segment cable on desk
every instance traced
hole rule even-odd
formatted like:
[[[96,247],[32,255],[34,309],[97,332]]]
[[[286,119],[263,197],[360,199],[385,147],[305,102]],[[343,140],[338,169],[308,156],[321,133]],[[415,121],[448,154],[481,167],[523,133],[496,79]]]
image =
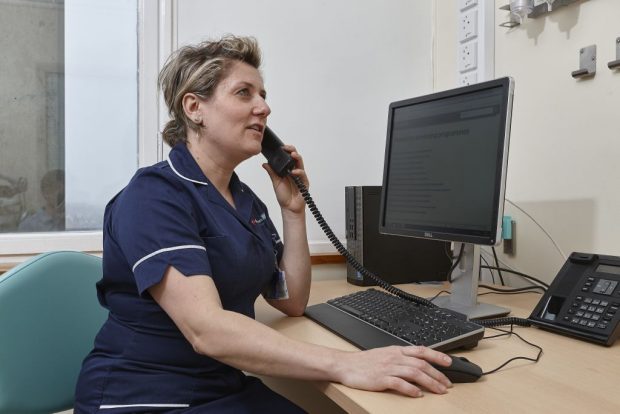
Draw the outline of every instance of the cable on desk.
[[[456,260],[453,264],[448,273],[448,277],[447,279],[449,283],[452,283],[452,273],[454,270],[458,265],[462,258],[464,250],[464,243],[461,243],[461,245],[458,256]]]
[[[492,246],[492,251],[495,261],[495,265],[496,265],[500,281],[502,286],[505,286],[505,283],[502,275],[500,265],[499,267],[499,262],[495,247]]]
[[[511,323],[510,328],[510,332],[505,330],[497,328],[491,328],[503,332],[502,334],[494,335],[482,338],[483,339],[490,339],[508,335],[509,336],[513,335],[517,336],[520,340],[533,347],[538,349],[538,352],[535,358],[528,357],[524,356],[519,356],[511,358],[503,363],[499,366],[489,371],[483,373],[482,375],[488,375],[494,373],[498,371],[510,363],[516,360],[525,360],[537,363],[540,359],[543,352],[543,348],[533,343],[528,341],[518,334],[513,330],[513,326]],[[503,318],[506,319],[511,319],[509,318]]]
[[[502,288],[498,288],[493,286],[481,284],[478,287],[491,290],[494,292],[489,292],[479,293],[478,296],[490,294],[510,294],[533,293],[541,293],[547,291],[544,287],[537,285],[532,285],[524,287],[516,288],[508,288],[510,289]],[[536,289],[543,291],[541,292],[537,291]]]
[[[487,268],[490,272],[492,280],[492,281],[495,285],[495,276],[493,270],[488,266],[490,266],[488,262],[485,257],[481,254],[480,255],[480,259],[486,263]],[[479,269],[479,280],[481,280],[481,278],[480,273],[483,267],[481,266]]]
[[[440,294],[444,293],[449,294],[451,294],[451,292],[446,290],[442,290],[437,293],[437,294],[430,298],[428,299],[431,301],[437,298]]]
[[[524,278],[535,282],[538,283],[546,288],[550,288],[548,284],[538,279],[523,273],[519,272],[509,269],[505,268],[501,268],[501,270],[518,275]],[[481,266],[482,268],[499,270],[500,268],[492,266]]]

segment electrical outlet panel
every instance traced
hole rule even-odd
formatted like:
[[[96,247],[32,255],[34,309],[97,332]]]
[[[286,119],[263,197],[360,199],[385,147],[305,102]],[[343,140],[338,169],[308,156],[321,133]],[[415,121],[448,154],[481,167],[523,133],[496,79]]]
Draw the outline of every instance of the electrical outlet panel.
[[[459,21],[459,26],[458,37],[460,42],[462,43],[472,39],[476,37],[478,32],[478,10],[474,9],[466,13],[461,14]]]
[[[455,5],[457,9],[456,30],[456,50],[457,68],[456,80],[457,86],[465,86],[494,78],[494,64],[495,6],[496,0],[459,0]]]
[[[459,7],[461,11],[465,10],[478,4],[478,0],[460,0]]]
[[[469,42],[459,46],[458,62],[459,64],[459,72],[462,73],[477,69],[477,42]]]

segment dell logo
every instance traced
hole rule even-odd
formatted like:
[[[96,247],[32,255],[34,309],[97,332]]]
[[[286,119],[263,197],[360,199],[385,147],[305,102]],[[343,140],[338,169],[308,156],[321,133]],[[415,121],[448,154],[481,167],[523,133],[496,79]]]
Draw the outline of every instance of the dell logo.
[[[425,231],[424,236],[429,238],[433,238],[433,234],[430,232],[426,232]]]

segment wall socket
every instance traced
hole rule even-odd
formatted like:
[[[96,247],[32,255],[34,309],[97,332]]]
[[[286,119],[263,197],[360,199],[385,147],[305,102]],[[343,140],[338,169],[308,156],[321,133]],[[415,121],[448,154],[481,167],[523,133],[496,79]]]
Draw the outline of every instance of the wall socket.
[[[460,0],[459,5],[460,10],[462,11],[467,9],[478,4],[478,0]]]
[[[458,86],[466,86],[474,84],[478,82],[477,76],[477,72],[473,71],[462,74],[459,75],[459,81]]]
[[[477,69],[477,42],[469,42],[459,46],[459,52],[458,56],[459,66],[459,72],[462,73]]]
[[[458,38],[461,43],[465,42],[472,39],[476,37],[478,33],[478,10],[474,9],[466,13],[461,14],[459,18],[458,34]]]

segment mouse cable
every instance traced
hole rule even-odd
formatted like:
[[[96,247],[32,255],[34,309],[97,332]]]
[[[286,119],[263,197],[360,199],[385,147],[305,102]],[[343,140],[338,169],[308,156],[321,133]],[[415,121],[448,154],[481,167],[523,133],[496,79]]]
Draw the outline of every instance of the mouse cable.
[[[492,292],[479,293],[478,296],[486,295],[491,294],[510,294],[533,293],[541,293],[547,291],[544,287],[537,285],[532,285],[524,287],[516,288],[498,288],[490,285],[480,284],[479,287],[480,288],[491,290]],[[537,291],[537,289],[542,291],[543,292]]]
[[[331,243],[353,268],[361,274],[373,280],[381,288],[392,294],[420,305],[435,308],[438,306],[427,299],[409,293],[395,287],[386,282],[373,273],[363,267],[357,260],[342,244],[331,229],[316,206],[307,188],[300,178],[293,175],[289,175],[298,188],[306,204],[317,222]]]
[[[496,266],[479,266],[482,268],[499,270],[503,270],[505,272],[511,273],[515,274],[524,278],[535,282],[538,283],[546,288],[550,288],[548,284],[538,279],[528,275],[511,269],[495,267]]]
[[[534,358],[523,356],[519,356],[511,358],[503,363],[499,366],[489,371],[481,373],[483,375],[488,375],[494,373],[498,371],[510,363],[517,360],[525,360],[530,361],[536,363],[540,360],[544,349],[540,346],[528,341],[518,334],[513,330],[513,323],[510,326],[510,331],[505,330],[497,328],[491,328],[503,332],[502,334],[494,335],[482,338],[483,339],[491,339],[503,336],[508,336],[515,335],[522,341],[538,350],[536,357]]]

